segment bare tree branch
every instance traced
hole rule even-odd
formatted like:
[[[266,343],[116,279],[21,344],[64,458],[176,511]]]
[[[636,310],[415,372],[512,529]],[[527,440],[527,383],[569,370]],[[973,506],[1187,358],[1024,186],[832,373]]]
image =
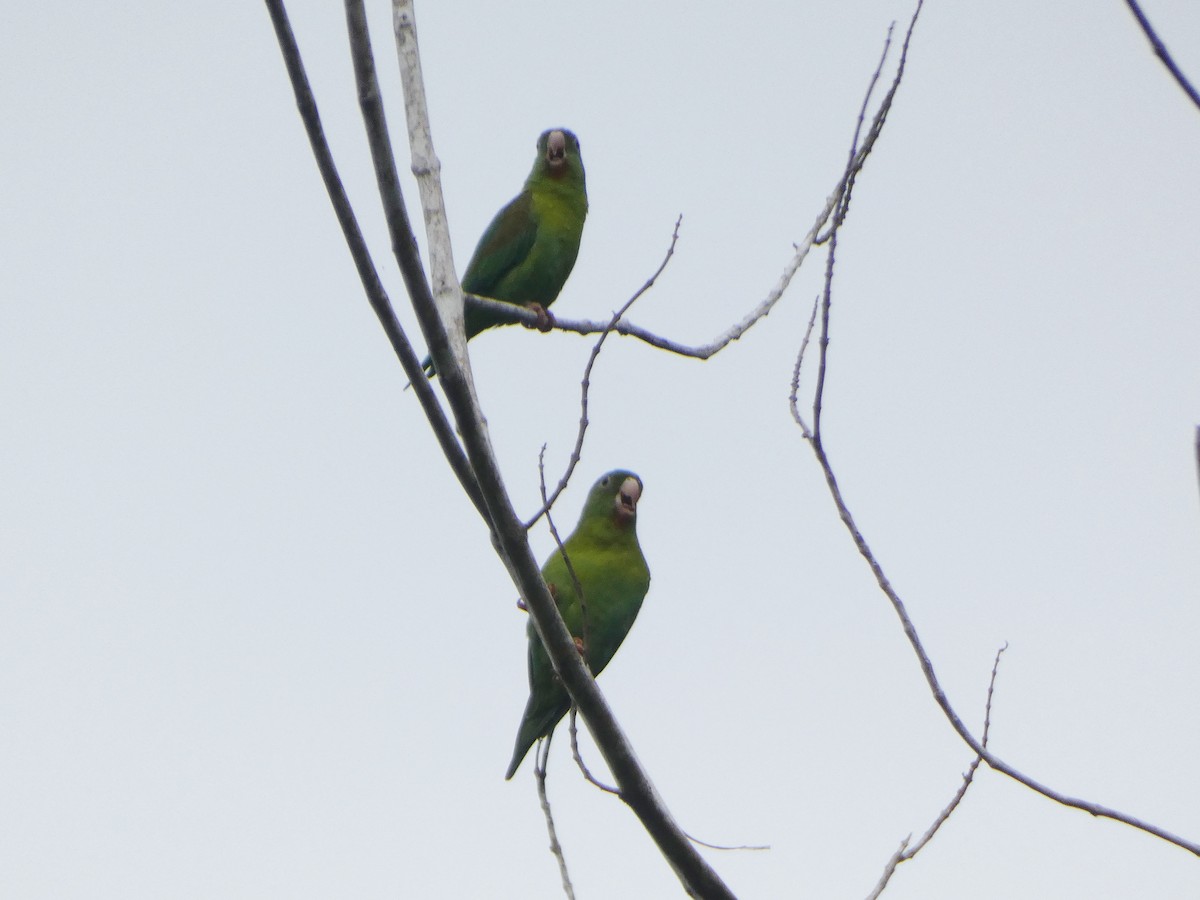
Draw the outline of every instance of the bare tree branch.
[[[1144,14],[1136,0],[1126,0],[1126,4],[1130,9],[1150,43],[1155,54],[1167,69],[1175,80],[1188,96],[1196,107],[1200,109],[1200,94],[1178,67]]]
[[[433,147],[412,2],[393,2],[393,30],[401,71],[412,171],[417,181],[430,249],[430,276],[438,313],[450,345],[448,349],[459,367],[463,369],[469,393],[474,393],[466,350],[466,336],[464,331],[462,294],[454,262],[440,179],[440,164]],[[441,370],[442,360],[438,351],[442,331],[434,328],[429,349],[436,366]]]
[[[821,298],[818,296],[814,301],[813,308],[799,349],[794,367],[789,396],[789,407],[794,420],[802,430],[802,435],[807,439],[811,439],[811,432],[799,411],[798,402],[799,384],[805,356],[814,327]]]
[[[591,352],[581,382],[581,414],[576,441],[565,471],[551,496],[547,498],[543,479],[542,486],[542,506],[526,523],[526,528],[532,527],[542,515],[546,515],[569,482],[571,476],[581,457],[585,434],[589,424],[588,411],[588,399],[591,372],[606,339],[633,304],[653,286],[666,267],[673,255],[678,239],[682,216],[678,216],[668,249],[660,265],[645,283],[614,313]],[[539,471],[542,462],[539,458]]]
[[[492,529],[499,549],[533,615],[555,667],[576,702],[585,710],[603,753],[623,785],[622,798],[633,808],[694,896],[731,897],[731,893],[695,851],[675,824],[633,756],[632,750],[575,650],[575,646],[554,607],[504,489],[478,410],[464,352],[458,360],[433,310],[437,308],[419,260],[394,171],[373,65],[368,63],[370,48],[360,1],[347,0],[347,13],[364,117],[397,259],[466,445],[467,464],[383,290],[337,173],[323,132],[297,46],[281,0],[266,0],[313,150],[366,291],[440,440],[449,435],[451,446],[443,446],[464,487],[486,520],[503,525]],[[411,4],[396,3],[397,43],[415,51]],[[438,247],[450,247],[447,238],[432,242],[435,271],[447,271],[438,256]],[[409,53],[405,76],[420,70],[414,53]],[[436,175],[436,167],[426,164],[418,176]],[[438,227],[437,215],[427,212],[427,227]],[[428,134],[428,128],[413,127],[410,114],[410,134]],[[483,473],[477,483],[472,469]]]
[[[594,776],[582,757],[578,742],[578,732],[576,718],[576,710],[573,706],[570,711],[569,722],[569,730],[573,757],[584,778],[595,787],[604,792],[620,796],[620,790],[602,782]],[[769,845],[720,845],[708,842],[687,833],[688,840],[710,849],[721,851],[761,851],[771,849]]]
[[[961,739],[990,767],[1057,803],[1129,825],[1200,856],[1200,844],[1187,840],[1160,827],[1105,806],[1061,793],[1035,780],[992,754],[968,729],[950,703],[934,671],[932,663],[902,600],[890,582],[858,527],[843,497],[824,445],[820,428],[819,413],[828,359],[828,311],[831,305],[831,269],[827,268],[826,290],[822,302],[822,328],[817,388],[814,398],[814,425],[809,441],[820,465],[839,515],[860,554],[871,570],[880,588],[890,601],[912,646],[935,701]],[[854,157],[855,162],[843,180],[843,184],[852,184],[868,149],[899,87],[910,38],[921,8],[919,2],[905,40],[898,69],[891,88],[874,120],[863,147]],[[831,236],[831,250],[840,222],[835,219]]]
[[[906,859],[905,854],[911,835],[904,839],[885,865],[879,880],[868,896],[866,900],[877,900],[886,888],[897,866]]]
[[[862,146],[854,156],[808,232],[799,244],[794,245],[794,252],[777,282],[764,299],[739,321],[707,344],[689,345],[657,335],[631,323],[620,321],[613,327],[604,322],[555,318],[552,329],[582,334],[601,333],[609,329],[620,335],[634,337],[650,345],[679,355],[706,360],[743,336],[751,327],[768,314],[782,297],[813,246],[825,240],[821,231],[844,199],[856,176],[863,166],[881,132],[897,87],[896,81],[876,114]],[[519,306],[473,295],[465,295],[465,302],[505,317],[509,320],[533,326],[539,323],[536,314]],[[901,72],[906,57],[901,55]],[[906,39],[904,55],[908,44]]]
[[[398,321],[372,261],[365,241],[339,176],[324,134],[316,104],[282,0],[266,0],[303,123],[320,172],[366,294],[409,380],[424,380],[419,361]],[[486,511],[476,480],[463,451],[433,391],[417,389],[417,397],[444,454],[468,497],[486,519]]]
[[[549,510],[550,503],[547,499],[544,466],[545,443],[542,445],[538,460],[539,485],[546,515],[547,524],[558,551],[562,557],[580,606],[582,631],[580,652],[585,654],[590,642],[590,622],[585,594],[573,564],[566,550]],[[555,592],[553,586],[548,585],[553,597]],[[572,706],[572,725],[574,725],[574,710]],[[584,665],[587,666],[587,656],[583,656]]]
[[[923,6],[923,0],[919,0],[906,33],[893,81],[874,116],[862,147],[858,147],[869,99],[873,93],[891,47],[894,24],[889,28],[879,63],[871,79],[856,123],[847,165],[842,181],[843,189],[839,194],[829,231],[821,240],[829,243],[825,271],[824,290],[821,306],[822,325],[818,343],[819,357],[817,385],[814,393],[812,441],[815,445],[820,439],[821,417],[829,343],[829,318],[832,301],[832,284],[835,262],[838,231],[846,216],[856,181],[884,125],[904,74],[911,38]],[[797,417],[803,430],[803,422]],[[798,371],[794,380],[798,382]]]
[[[827,371],[830,313],[832,302],[832,284],[840,220],[835,220],[829,236],[823,295],[821,305],[821,328],[818,340],[819,361],[817,382],[814,394],[812,440],[814,444],[820,442],[822,420],[823,398]]]
[[[1009,645],[1006,641],[997,651],[990,677],[985,706],[985,714],[981,740],[981,744],[986,747],[990,736],[991,716],[994,692],[1001,656],[1007,650]]]
[[[575,895],[567,866],[563,849],[558,839],[546,788],[546,772],[545,760],[538,759],[535,753],[535,760],[534,773],[540,805],[546,822],[550,844],[549,848],[558,863],[564,893],[570,900],[574,900]]]
[[[690,840],[699,845],[713,850],[725,852],[740,851],[768,851],[772,849],[770,845],[722,845],[709,842],[688,834]]]
[[[764,299],[740,321],[707,344],[689,345],[653,333],[632,323],[619,321],[614,325],[603,321],[564,319],[556,316],[550,329],[586,335],[611,331],[623,336],[636,338],[652,346],[678,355],[705,360],[740,338],[758,321],[767,315],[781,298],[815,242],[820,229],[824,226],[840,199],[845,184],[839,183],[819,214],[813,226],[800,244],[795,245],[793,254],[776,284]],[[523,307],[489,298],[469,294],[464,296],[465,302],[501,316],[512,322],[533,326],[538,323],[536,313]]]
[[[707,344],[689,345],[657,335],[631,323],[619,321],[613,326],[606,322],[556,319],[553,329],[582,334],[602,333],[609,330],[621,335],[637,338],[654,347],[683,356],[706,360],[743,336],[751,327],[768,314],[782,297],[813,246],[825,240],[820,231],[843,203],[857,173],[861,170],[881,133],[899,84],[896,79],[873,119],[862,145],[854,155],[805,237],[793,247],[794,252],[775,285],[763,300],[736,323]],[[533,325],[539,323],[535,313],[515,305],[473,295],[465,295],[465,302],[507,317],[510,321]],[[900,62],[902,74],[913,26],[921,7],[920,2],[907,34]]]
[[[948,805],[943,809],[930,827],[917,843],[909,847],[911,834],[903,840],[897,850],[889,859],[880,878],[872,892],[868,895],[867,900],[877,900],[889,882],[892,875],[899,864],[913,859],[933,837],[961,802],[972,782],[982,758],[977,755],[969,766],[968,771],[964,774],[962,783]],[[997,651],[991,673],[986,701],[982,743],[986,748],[990,729],[990,720],[994,690],[1001,655],[1008,647],[1007,643]]]
[[[1053,801],[1101,817],[1109,818],[1146,832],[1200,856],[1200,844],[1185,839],[1157,826],[1111,808],[1059,792],[1031,778],[986,750],[967,728],[949,702],[904,604],[878,563],[845,503],[831,465],[819,438],[814,437],[811,443],[824,473],[840,517],[860,553],[870,568],[880,588],[888,598],[901,621],[903,629],[913,648],[935,701],[964,742],[992,768]]]
[[[615,795],[620,797],[620,791],[616,788],[599,781],[591,772],[583,759],[578,745],[577,710],[572,706],[569,716],[569,731],[572,754],[577,766],[587,781],[602,791]]]
[[[586,721],[621,790],[621,798],[634,810],[690,894],[706,898],[726,898],[734,895],[694,848],[677,825],[633,753],[631,746],[582,659],[542,578],[528,542],[524,525],[516,516],[502,480],[470,380],[466,357],[450,359],[435,346],[430,348],[467,455],[476,476],[493,526],[497,548],[532,618],[554,668]],[[393,0],[393,17],[414,161],[434,159],[421,82],[412,0]],[[450,245],[440,190],[421,190],[433,270],[445,272],[455,298],[458,290],[452,266],[438,257]],[[416,173],[437,183],[436,168]]]
[[[829,231],[818,237],[817,242],[822,244],[829,240],[835,230],[845,218],[854,182],[866,158],[865,154],[856,166],[860,138],[872,97],[882,75],[885,64],[890,52],[896,23],[892,21],[888,28],[878,64],[869,81],[856,121],[845,171],[846,195],[839,203],[837,213]],[[871,132],[877,135],[882,128],[905,64],[909,40],[916,19],[920,13],[923,0],[918,0],[912,23],[909,28],[898,68],[897,79],[872,120]]]
[[[904,855],[904,860],[913,859],[933,837],[954,811],[962,800],[971,784],[982,758],[977,755],[971,763],[960,787],[950,802],[942,811],[927,831]],[[987,691],[984,722],[981,742],[982,746],[987,747],[991,724],[991,715],[994,691],[1001,656],[1008,646],[1006,642],[996,653]]]

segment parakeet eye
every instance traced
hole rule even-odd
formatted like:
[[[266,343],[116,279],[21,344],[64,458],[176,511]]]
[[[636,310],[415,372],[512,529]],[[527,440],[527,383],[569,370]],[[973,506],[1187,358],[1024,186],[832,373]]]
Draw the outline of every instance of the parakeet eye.
[[[650,575],[636,535],[636,507],[642,491],[641,479],[626,470],[616,469],[599,477],[590,490],[576,530],[565,540],[561,552],[553,552],[540,572],[566,621],[574,641],[596,675],[602,671],[628,633],[649,587]],[[511,779],[536,741],[549,737],[570,707],[570,699],[554,669],[534,628],[529,633],[528,665],[530,692],[505,778]],[[589,605],[586,619],[581,611],[585,597]]]
[[[588,209],[583,162],[575,135],[564,127],[542,130],[534,143],[533,165],[519,194],[497,212],[480,239],[461,279],[462,291],[514,304],[538,312],[538,327],[545,331],[553,323],[546,310],[556,300],[575,263]],[[506,315],[469,307],[465,311],[464,325],[468,341],[484,330],[509,323]],[[421,366],[432,378],[435,372],[431,357],[426,357]]]

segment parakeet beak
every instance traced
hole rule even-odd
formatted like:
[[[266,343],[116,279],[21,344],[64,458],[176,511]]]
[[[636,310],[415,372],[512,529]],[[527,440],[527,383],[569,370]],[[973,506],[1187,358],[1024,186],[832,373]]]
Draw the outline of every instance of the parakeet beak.
[[[566,138],[564,132],[560,130],[555,130],[550,132],[547,140],[546,159],[551,168],[556,168],[560,167],[565,163],[566,157]]]
[[[636,516],[636,507],[642,491],[642,487],[639,481],[632,476],[626,478],[619,489],[615,503],[617,521],[621,524],[625,524],[633,520]]]

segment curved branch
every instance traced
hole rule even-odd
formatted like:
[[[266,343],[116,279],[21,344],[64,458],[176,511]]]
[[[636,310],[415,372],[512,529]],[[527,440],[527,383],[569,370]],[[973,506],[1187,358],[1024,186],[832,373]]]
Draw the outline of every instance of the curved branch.
[[[612,331],[620,335],[636,338],[654,347],[686,357],[707,360],[741,337],[760,320],[766,316],[781,299],[814,245],[822,243],[829,237],[820,233],[838,208],[848,203],[848,194],[858,173],[863,167],[881,133],[899,84],[897,77],[873,119],[861,147],[852,153],[850,161],[809,231],[798,244],[793,245],[793,253],[776,283],[762,300],[736,323],[707,344],[691,345],[657,335],[632,323],[619,321],[614,325],[608,322],[555,318],[552,329],[586,335]],[[533,326],[539,324],[536,313],[509,303],[466,293],[463,298],[466,303],[499,315],[509,321]],[[902,74],[913,27],[922,6],[920,2],[908,31],[901,55],[898,75]],[[890,34],[884,50],[885,56],[890,42]],[[877,69],[872,85],[879,74]],[[859,127],[863,123],[860,112]]]
[[[942,811],[922,837],[904,854],[904,861],[914,858],[935,835],[961,802],[973,781],[974,775],[983,759],[977,755],[970,764],[967,772],[963,777],[963,782],[950,802]],[[991,724],[991,713],[995,684],[1001,657],[1008,647],[1007,643],[996,652],[986,697],[984,722],[981,741],[983,747],[987,748]]]
[[[880,588],[890,601],[912,646],[935,701],[957,734],[990,767],[1057,803],[1081,810],[1095,816],[1113,819],[1148,833],[1200,856],[1200,844],[1185,839],[1157,826],[1111,808],[1061,793],[1035,780],[991,753],[968,729],[950,703],[934,671],[932,663],[902,600],[891,584],[857,525],[845,502],[823,443],[819,413],[828,358],[828,314],[831,303],[832,267],[827,267],[826,288],[822,303],[822,331],[819,343],[818,384],[814,398],[814,424],[811,436],[807,436],[822,470],[839,515],[860,554],[869,566]],[[921,8],[919,1],[904,44],[898,71],[883,105],[888,108],[900,83],[910,38]],[[857,171],[853,165],[844,182],[852,184]],[[874,120],[881,125],[880,116],[887,113],[883,107]],[[836,218],[831,230],[835,233],[841,222]],[[864,154],[860,150],[853,159],[862,159]],[[863,150],[872,139],[870,132]]]
[[[539,480],[540,493],[546,510],[546,517],[548,528],[558,551],[562,558],[572,583],[572,587],[579,602],[582,622],[582,647],[578,648],[586,667],[587,665],[587,650],[590,645],[590,622],[586,596],[571,559],[567,552],[553,519],[549,512],[550,501],[547,501],[544,465],[544,454],[547,446],[543,444],[538,460]],[[572,727],[574,724],[574,710],[572,706]]]
[[[1144,14],[1136,0],[1125,0],[1128,6],[1138,22],[1143,32],[1148,39],[1154,52],[1175,80],[1188,96],[1196,107],[1200,109],[1200,94],[1178,67]]]
[[[1097,816],[1115,820],[1148,833],[1200,856],[1200,844],[1185,839],[1155,825],[1108,807],[1061,793],[1033,779],[988,751],[970,732],[949,702],[935,673],[932,664],[903,602],[894,589],[858,528],[843,499],[831,466],[820,439],[816,437],[811,441],[841,519],[849,532],[859,552],[868,564],[880,588],[888,598],[900,620],[904,631],[918,658],[920,666],[936,702],[960,738],[992,768],[1053,801]]]
[[[799,244],[794,245],[794,252],[777,282],[764,299],[744,316],[740,321],[706,344],[689,345],[658,335],[632,323],[621,321],[615,323],[590,320],[578,320],[555,317],[550,329],[586,335],[610,332],[639,339],[654,347],[683,356],[704,360],[708,359],[742,336],[761,319],[765,317],[782,297],[817,239],[820,232],[840,201],[845,186],[844,179],[835,188],[810,230]],[[464,297],[466,303],[499,315],[509,321],[533,326],[539,323],[535,312],[513,304],[467,293]]]
[[[973,781],[976,772],[983,759],[977,755],[972,761],[962,779],[962,783],[949,803],[940,813],[922,837],[910,847],[911,834],[902,841],[899,847],[889,860],[879,881],[867,900],[876,900],[881,895],[898,865],[911,860],[925,847],[960,804]],[[1001,656],[1009,648],[1007,643],[997,651],[992,669],[986,698],[984,724],[981,744],[987,746],[991,722],[990,719],[995,685]]]
[[[622,792],[622,799],[633,809],[690,894],[706,898],[733,898],[729,888],[691,845],[671,815],[633,753],[632,747],[580,656],[545,583],[528,542],[526,530],[513,509],[504,485],[473,390],[465,357],[441,360],[434,346],[434,362],[488,510],[497,549],[523,599],[556,672],[587,723]],[[393,18],[414,160],[433,159],[411,0],[393,0]],[[433,271],[454,272],[438,255],[450,246],[436,169],[419,172]],[[430,191],[424,187],[424,179],[430,180]],[[451,292],[457,297],[457,283]]]
[[[814,327],[821,298],[819,295],[815,300],[797,356],[794,366],[789,395],[789,408],[794,420],[800,428],[805,439],[811,439],[811,431],[799,411],[798,399],[800,379],[804,360]]]
[[[576,764],[586,781],[601,791],[620,797],[620,790],[600,781],[593,775],[583,759],[578,744],[577,719],[577,710],[572,706],[569,715],[569,731],[572,755]]]
[[[530,528],[544,515],[548,515],[549,511],[567,485],[573,472],[581,457],[583,442],[589,424],[588,411],[588,397],[591,373],[605,340],[632,305],[654,285],[672,257],[678,240],[682,216],[678,216],[668,249],[660,265],[645,283],[615,312],[591,351],[581,382],[581,413],[576,441],[568,462],[566,470],[551,495],[547,498],[543,478],[542,485],[542,507],[526,522],[525,527]],[[539,456],[539,471],[542,471],[542,462]]]
[[[535,757],[534,773],[540,804],[548,830],[549,846],[550,851],[557,861],[564,893],[568,900],[575,900],[573,885],[570,878],[564,852],[558,838],[546,788],[546,770],[539,760]]]

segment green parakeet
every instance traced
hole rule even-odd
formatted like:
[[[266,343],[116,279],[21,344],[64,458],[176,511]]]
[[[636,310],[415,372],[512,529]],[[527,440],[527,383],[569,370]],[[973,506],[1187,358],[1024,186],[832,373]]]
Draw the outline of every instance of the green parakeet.
[[[558,297],[575,263],[588,207],[584,171],[578,139],[569,129],[554,129],[542,133],[537,142],[538,155],[520,193],[496,214],[477,245],[462,278],[462,291],[543,311]],[[468,341],[483,330],[506,322],[500,316],[468,305],[465,311],[465,331]],[[431,377],[434,373],[431,359],[427,357],[422,365]]]
[[[649,586],[650,574],[638,542],[636,531],[637,505],[643,490],[639,476],[619,469],[602,476],[592,487],[574,532],[563,544],[584,596],[582,605],[562,553],[556,550],[543,567],[542,574],[566,624],[595,676],[607,665],[633,625]],[[521,721],[506,779],[511,779],[534,741],[549,735],[571,706],[569,695],[554,672],[543,644],[531,620],[527,628],[530,695]],[[588,616],[585,630],[583,608]]]

